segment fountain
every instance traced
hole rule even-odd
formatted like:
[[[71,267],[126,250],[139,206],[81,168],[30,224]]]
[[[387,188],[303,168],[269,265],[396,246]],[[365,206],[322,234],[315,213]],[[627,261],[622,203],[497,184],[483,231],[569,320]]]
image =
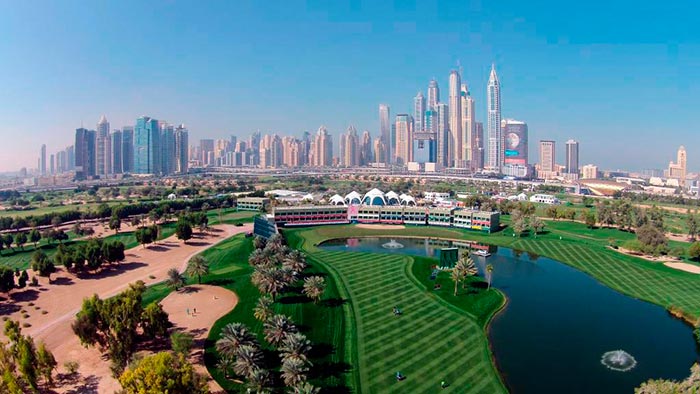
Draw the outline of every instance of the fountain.
[[[404,245],[398,242],[397,242],[393,239],[391,239],[390,242],[389,242],[382,244],[382,247],[386,249],[399,249],[404,247]]]
[[[601,358],[601,363],[608,368],[612,370],[624,372],[633,369],[637,363],[634,357],[628,353],[622,350],[616,350],[604,353]]]

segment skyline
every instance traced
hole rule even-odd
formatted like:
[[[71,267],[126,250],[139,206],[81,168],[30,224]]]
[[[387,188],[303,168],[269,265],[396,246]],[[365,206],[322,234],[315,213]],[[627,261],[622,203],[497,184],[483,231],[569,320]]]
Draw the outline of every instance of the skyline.
[[[75,3],[43,5],[11,4],[0,18],[0,34],[13,38],[0,44],[8,60],[0,66],[0,83],[6,94],[0,96],[0,134],[7,142],[0,160],[0,172],[36,167],[39,146],[45,142],[50,154],[69,145],[76,127],[92,128],[104,113],[115,129],[132,123],[142,114],[188,126],[192,140],[245,136],[256,130],[296,136],[325,124],[335,140],[351,125],[379,137],[378,104],[387,102],[394,114],[412,113],[413,97],[421,90],[426,97],[429,81],[435,77],[446,102],[449,70],[463,66],[462,83],[466,83],[476,104],[476,121],[486,124],[486,86],[492,62],[496,64],[502,94],[501,117],[527,121],[532,148],[529,156],[537,158],[536,141],[558,140],[558,149],[571,137],[582,144],[581,164],[594,163],[603,168],[665,168],[679,145],[688,146],[689,170],[700,169],[700,157],[693,152],[692,111],[700,85],[697,50],[700,36],[681,22],[697,4],[673,5],[653,13],[615,3],[610,12],[623,9],[628,17],[617,24],[617,19],[593,13],[587,22],[599,25],[595,32],[586,31],[583,19],[553,21],[561,10],[530,7],[509,2],[498,7],[450,2],[418,2],[408,8],[352,3],[324,5],[314,2],[295,2],[283,8],[272,4],[208,5],[207,9],[174,2],[87,5]],[[112,24],[97,24],[94,36],[80,27],[79,20],[126,19],[136,23],[157,14],[169,22],[137,32],[113,31]],[[653,30],[643,23],[654,14]],[[580,5],[582,11],[595,5]]]

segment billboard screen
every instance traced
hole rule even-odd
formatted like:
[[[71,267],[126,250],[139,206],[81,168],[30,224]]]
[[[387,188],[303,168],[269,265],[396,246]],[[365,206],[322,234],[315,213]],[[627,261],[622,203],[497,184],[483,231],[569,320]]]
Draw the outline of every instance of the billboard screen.
[[[502,123],[502,128],[504,143],[504,158],[505,164],[523,165],[527,165],[528,159],[527,123],[517,121],[505,120]]]

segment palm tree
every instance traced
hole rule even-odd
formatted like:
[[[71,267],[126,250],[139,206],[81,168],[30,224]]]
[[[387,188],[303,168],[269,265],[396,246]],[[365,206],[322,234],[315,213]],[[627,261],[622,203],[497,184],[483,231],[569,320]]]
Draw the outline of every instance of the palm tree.
[[[201,283],[201,279],[202,275],[205,275],[209,273],[209,265],[205,258],[200,255],[196,255],[189,260],[187,268],[187,274],[190,276],[197,276],[199,285]]]
[[[271,382],[271,376],[270,372],[262,368],[258,368],[253,370],[248,378],[248,384],[250,388],[259,394],[266,393],[265,387],[269,386]]]
[[[320,388],[315,387],[309,383],[305,382],[301,384],[294,387],[292,391],[292,394],[317,394],[320,392]]]
[[[249,264],[252,266],[270,266],[276,264],[276,259],[272,253],[265,249],[256,249],[250,254],[249,259]]]
[[[463,269],[461,269],[457,266],[455,266],[452,270],[451,274],[451,278],[454,282],[454,296],[457,296],[457,291],[459,282],[465,279],[466,273]]]
[[[235,363],[235,359],[233,357],[226,355],[222,355],[217,363],[217,369],[223,373],[224,378],[228,379]]]
[[[488,264],[486,267],[487,277],[488,282],[488,286],[487,290],[489,290],[491,285],[492,273],[494,269],[494,268],[492,264]]]
[[[219,339],[216,343],[216,349],[221,354],[232,359],[235,357],[239,348],[245,345],[253,345],[257,346],[257,342],[254,334],[242,323],[231,323],[223,327]]]
[[[459,260],[456,264],[455,269],[459,269],[462,273],[465,280],[469,276],[475,276],[478,272],[476,266],[472,258],[467,255],[465,257],[463,254],[463,258]],[[463,288],[467,287],[466,286],[466,281],[463,281]]]
[[[280,347],[281,357],[285,358],[296,358],[301,360],[306,363],[308,360],[307,354],[311,349],[311,343],[303,333],[288,333]]]
[[[273,301],[271,297],[265,296],[261,296],[258,300],[256,307],[254,309],[254,317],[258,320],[262,322],[267,321],[271,317],[273,312],[271,308]]]
[[[171,268],[167,273],[168,278],[166,282],[168,286],[177,291],[178,290],[185,285],[185,279],[176,268]]]
[[[252,283],[257,286],[261,293],[268,294],[275,300],[276,296],[288,285],[287,276],[283,270],[273,266],[269,267],[265,266],[256,266],[255,270],[251,277]]]
[[[240,376],[249,378],[256,369],[260,369],[261,364],[263,360],[263,354],[257,346],[249,345],[242,345],[237,350],[233,368],[235,373]]]
[[[282,373],[282,377],[285,383],[289,387],[294,387],[299,385],[305,382],[307,378],[306,373],[308,372],[308,368],[303,360],[295,358],[284,358],[282,365],[280,369]]]
[[[314,276],[304,279],[303,291],[306,296],[314,300],[315,304],[319,301],[323,294],[325,290],[326,286],[325,279],[320,276]]]
[[[287,316],[278,314],[271,317],[268,321],[264,323],[264,330],[265,340],[277,349],[284,340],[288,334],[298,332],[295,326]]]
[[[282,263],[284,266],[289,268],[296,273],[301,273],[307,266],[304,254],[296,250],[294,250],[286,256]]]

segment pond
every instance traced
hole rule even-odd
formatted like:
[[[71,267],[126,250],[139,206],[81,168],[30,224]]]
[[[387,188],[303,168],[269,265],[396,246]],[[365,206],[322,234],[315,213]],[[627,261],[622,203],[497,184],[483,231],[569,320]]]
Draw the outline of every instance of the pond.
[[[482,276],[486,262],[494,266],[493,285],[505,293],[509,303],[490,323],[488,335],[498,368],[511,393],[633,393],[634,388],[650,378],[683,379],[689,375],[689,368],[697,359],[697,351],[691,328],[679,320],[669,315],[664,308],[623,295],[601,284],[588,275],[557,261],[503,248],[490,247],[491,257],[473,257]],[[448,242],[423,239],[393,238],[404,247],[387,248],[388,238],[353,238],[326,242],[319,247],[324,249],[381,253],[392,253],[436,257],[438,249],[453,245]],[[608,368],[600,362],[603,354],[621,349],[633,357],[636,363],[630,370],[623,371]]]

